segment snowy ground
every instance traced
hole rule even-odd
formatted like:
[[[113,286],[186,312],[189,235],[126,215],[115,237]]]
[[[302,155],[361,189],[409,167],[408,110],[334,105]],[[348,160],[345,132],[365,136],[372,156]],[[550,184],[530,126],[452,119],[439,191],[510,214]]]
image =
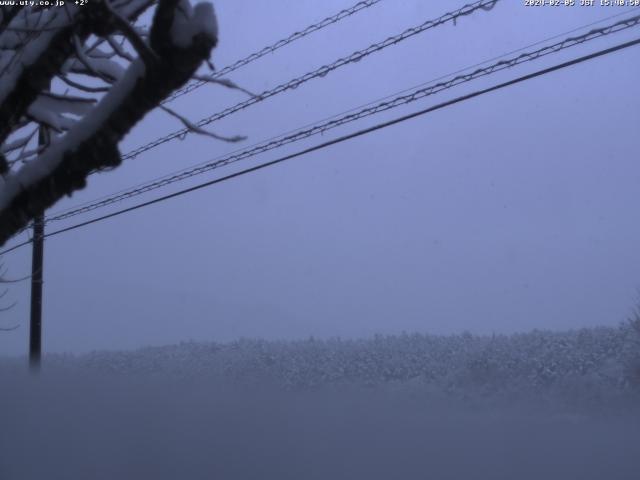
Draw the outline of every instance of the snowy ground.
[[[21,365],[8,359],[0,364],[0,479],[5,480],[38,478],[271,479],[473,478],[484,479],[636,479],[640,466],[640,404],[637,388],[633,384],[634,339],[625,328],[561,333],[542,332],[490,339],[465,335],[445,337],[406,335],[359,341],[241,342],[226,345],[188,344],[129,352],[102,352],[79,357],[48,357],[47,367],[37,379],[26,375]]]

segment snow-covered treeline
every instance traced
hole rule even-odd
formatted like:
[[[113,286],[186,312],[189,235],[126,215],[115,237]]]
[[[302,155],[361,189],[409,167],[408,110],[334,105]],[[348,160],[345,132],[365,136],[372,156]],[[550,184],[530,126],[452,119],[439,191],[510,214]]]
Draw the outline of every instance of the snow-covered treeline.
[[[445,394],[490,396],[501,395],[525,395],[550,392],[586,401],[636,392],[640,389],[640,334],[630,325],[624,324],[617,327],[602,327],[563,332],[541,331],[511,335],[477,336],[468,333],[446,336],[408,334],[381,336],[360,340],[330,339],[326,340],[274,341],[244,339],[229,343],[206,343],[188,342],[175,345],[120,352],[95,352],[79,356],[51,355],[44,361],[46,365],[90,372],[125,374],[146,374],[187,377],[202,376],[215,380],[230,380],[236,382],[270,382],[286,388],[303,389],[332,385],[405,386],[431,389]]]

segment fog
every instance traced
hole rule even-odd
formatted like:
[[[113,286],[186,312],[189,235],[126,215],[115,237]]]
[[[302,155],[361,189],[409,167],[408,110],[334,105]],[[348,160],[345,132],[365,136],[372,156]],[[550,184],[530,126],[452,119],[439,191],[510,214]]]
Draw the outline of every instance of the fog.
[[[58,374],[36,379],[1,378],[12,385],[0,398],[3,417],[0,433],[0,477],[10,479],[50,478],[55,479],[83,478],[102,479],[124,478],[191,479],[227,478],[232,479],[274,478],[345,479],[425,478],[558,479],[635,479],[640,465],[640,416],[611,412],[594,416],[563,414],[531,404],[497,408],[455,402],[425,393],[351,389],[286,393],[263,386],[242,387],[198,381],[103,376],[99,379]]]
[[[507,336],[477,337],[470,334],[443,337],[419,335],[377,336],[371,340],[307,340],[294,342],[247,340],[221,344],[195,342],[123,352],[97,352],[82,356],[48,355],[39,375],[26,376],[20,359],[0,363],[0,381],[5,387],[0,398],[0,475],[3,479],[60,478],[293,478],[465,478],[634,479],[640,466],[640,331],[626,325],[614,328],[585,329],[569,333],[537,332]]]
[[[563,329],[623,322],[636,299],[640,261],[640,228],[633,215],[640,169],[636,160],[638,111],[635,95],[640,66],[634,47],[472,100],[265,170],[48,239],[45,246],[43,319],[45,352],[70,352],[141,347],[193,340],[226,341],[241,338],[367,337],[379,333],[517,332],[540,328]],[[519,1],[506,1],[487,12],[482,11],[430,30],[210,125],[219,134],[248,136],[246,143],[228,144],[197,135],[165,144],[126,162],[116,170],[90,177],[87,188],[50,209],[53,213],[193,165],[565,32],[556,41],[616,22],[626,15],[565,33],[629,9],[598,7],[525,8]],[[464,1],[384,1],[233,72],[231,80],[258,93],[461,6]],[[339,1],[219,2],[220,43],[211,57],[218,69],[352,4]],[[49,231],[247,167],[463,94],[631,39],[635,27],[458,87],[399,109],[388,112],[132,200],[48,226]],[[247,98],[243,93],[208,85],[172,103],[177,110],[195,121]],[[0,335],[0,352],[24,355],[28,332],[29,284],[11,287],[10,301],[18,304],[2,317],[2,326],[20,325],[18,331]],[[122,153],[181,127],[175,118],[158,111],[148,116],[123,142]],[[30,273],[30,248],[24,248],[2,258],[12,278]],[[27,238],[27,232],[6,246]]]

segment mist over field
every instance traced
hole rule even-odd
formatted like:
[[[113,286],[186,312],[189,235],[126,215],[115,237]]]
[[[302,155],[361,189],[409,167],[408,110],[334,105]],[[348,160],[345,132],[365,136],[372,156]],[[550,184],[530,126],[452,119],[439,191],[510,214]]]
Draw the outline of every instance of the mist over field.
[[[271,342],[249,339],[223,344],[193,342],[131,351],[48,356],[41,376],[24,376],[24,365],[17,359],[3,359],[0,369],[2,420],[0,432],[0,478],[20,479],[119,478],[335,479],[440,478],[569,479],[635,479],[640,468],[640,336],[629,324],[614,328],[585,329],[571,332],[534,332],[509,336],[478,337],[468,334],[443,337],[414,334],[379,336],[365,340],[316,340]]]

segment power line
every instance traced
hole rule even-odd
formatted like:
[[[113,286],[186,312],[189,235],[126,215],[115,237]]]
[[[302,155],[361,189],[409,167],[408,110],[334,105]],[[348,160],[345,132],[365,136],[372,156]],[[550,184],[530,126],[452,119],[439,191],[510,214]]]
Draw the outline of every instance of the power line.
[[[350,55],[339,59],[328,65],[323,66],[313,71],[289,81],[248,100],[237,104],[224,110],[199,121],[196,125],[202,127],[235,112],[285,91],[294,89],[312,79],[325,76],[332,71],[350,63],[354,63],[371,54],[377,52],[427,30],[451,21],[455,22],[460,17],[469,15],[478,10],[490,11],[499,0],[481,0],[466,5],[454,11],[446,13],[436,19],[428,20],[417,26],[409,28],[397,35],[389,37],[385,40],[371,45],[365,49],[354,52]],[[159,138],[127,153],[122,156],[123,160],[134,158],[140,154],[176,138],[183,138],[190,130],[185,128]]]
[[[350,8],[344,9],[337,13],[290,35],[243,58],[223,68],[209,77],[212,79],[218,79],[258,59],[310,34],[320,30],[339,21],[374,5],[383,0],[367,0],[358,2]],[[176,91],[162,103],[165,104],[208,83],[206,80],[196,80]]]
[[[491,10],[499,0],[484,0],[465,5],[457,10],[443,15],[433,20],[429,20],[420,25],[407,29],[396,36],[390,37],[383,41],[372,45],[361,51],[357,51],[346,57],[341,58],[328,65],[319,68],[302,76],[291,80],[244,102],[239,103],[200,121],[196,125],[201,127],[220,119],[230,114],[271,97],[286,90],[294,89],[301,84],[318,77],[324,77],[328,72],[350,63],[356,63],[366,56],[400,42],[405,39],[429,29],[450,21],[455,22],[458,17],[469,15],[479,9],[487,11]],[[186,128],[164,136],[126,153],[122,156],[123,160],[137,157],[137,155],[176,138],[183,138],[190,130]]]
[[[568,35],[611,19],[619,17],[640,9],[640,7],[636,7],[600,19],[596,21],[554,35],[519,48],[485,60],[416,85],[364,104],[299,127],[269,138],[257,143],[252,144],[249,148],[253,148],[299,131],[353,112],[416,89],[475,68],[488,63],[525,50],[533,47]],[[64,209],[59,210],[51,215],[49,221],[59,220],[58,215],[74,212],[82,207],[97,204],[104,206],[101,201],[113,199],[124,193],[170,178],[191,170],[187,168],[129,187],[95,199],[86,201]],[[248,149],[247,148],[234,150],[230,154],[237,153]],[[202,165],[210,163],[205,161]]]
[[[405,115],[337,138],[250,168],[222,177],[127,208],[48,233],[45,238],[57,235],[117,216],[180,196],[250,173],[329,147],[406,121],[474,98],[495,91],[523,82],[618,51],[640,44],[640,38],[633,40],[546,68],[516,78],[490,87],[472,92],[410,114]],[[0,253],[0,256],[30,243],[32,242],[24,242]]]
[[[389,37],[381,42],[375,43],[364,49],[356,51],[349,55],[338,59],[331,63],[281,84],[273,88],[227,108],[195,123],[196,127],[203,127],[234,113],[240,111],[286,91],[293,90],[312,79],[324,77],[333,71],[346,65],[358,62],[371,54],[376,53],[423,32],[449,22],[455,22],[458,18],[469,15],[478,10],[489,11],[501,0],[481,0],[462,7],[452,12],[447,13],[435,19],[426,21],[419,25],[407,29],[399,34]],[[127,153],[122,156],[123,160],[132,159],[145,152],[165,143],[178,138],[183,139],[191,132],[189,128],[183,128],[158,138]]]
[[[307,129],[297,130],[292,134],[278,137],[245,150],[237,151],[212,161],[128,190],[101,200],[71,209],[47,218],[46,223],[62,220],[119,202],[168,185],[254,156],[338,127],[361,119],[376,114],[411,103],[481,77],[493,74],[565,49],[636,26],[640,23],[640,15],[619,21],[609,26],[591,30],[583,35],[568,38],[562,41],[506,60],[502,60],[467,74],[458,75],[441,82],[422,88],[417,89],[410,93],[398,96],[389,101],[383,101],[337,118],[333,117],[328,121],[316,124]]]
[[[383,0],[366,0],[356,3],[356,4],[322,20],[273,43],[225,67],[209,76],[207,80],[194,80],[187,85],[175,91],[167,98],[161,102],[161,106],[167,104],[181,96],[191,92],[213,80],[217,80],[230,73],[252,62],[257,60],[270,53],[274,52],[287,45],[325,28],[374,5],[381,2]],[[8,162],[11,165],[18,163],[19,159]],[[62,27],[54,27],[58,29]]]

